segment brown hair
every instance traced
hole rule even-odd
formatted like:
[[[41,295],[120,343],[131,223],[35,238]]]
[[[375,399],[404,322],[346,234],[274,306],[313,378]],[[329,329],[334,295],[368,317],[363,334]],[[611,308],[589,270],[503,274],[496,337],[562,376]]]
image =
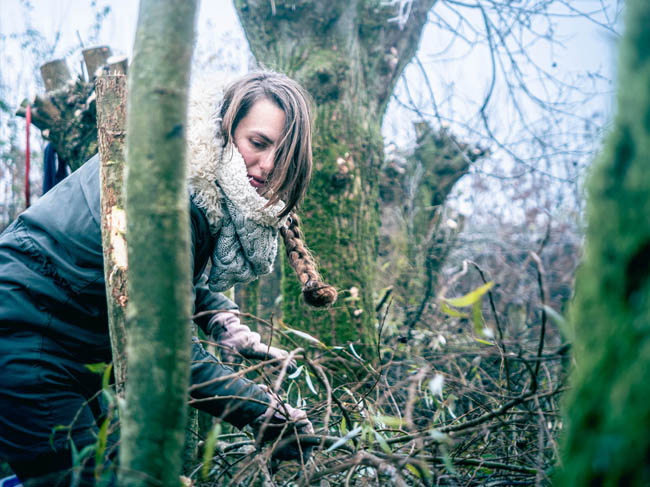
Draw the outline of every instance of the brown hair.
[[[325,306],[334,302],[337,297],[337,292],[334,287],[323,282],[321,277],[317,270],[316,264],[311,254],[304,244],[302,233],[300,229],[300,220],[296,214],[292,213],[286,226],[281,228],[280,232],[284,240],[287,257],[290,264],[296,273],[300,283],[303,285],[302,291],[303,297],[308,304],[317,307]]]
[[[279,215],[280,218],[289,214],[302,200],[307,189],[312,169],[312,117],[309,95],[297,82],[284,75],[270,71],[256,71],[248,74],[229,85],[225,91],[220,111],[224,142],[224,146],[233,141],[236,127],[258,100],[266,98],[276,104],[285,113],[285,121],[282,136],[275,154],[274,166],[269,176],[267,193],[269,197],[269,206],[284,199],[285,206]]]

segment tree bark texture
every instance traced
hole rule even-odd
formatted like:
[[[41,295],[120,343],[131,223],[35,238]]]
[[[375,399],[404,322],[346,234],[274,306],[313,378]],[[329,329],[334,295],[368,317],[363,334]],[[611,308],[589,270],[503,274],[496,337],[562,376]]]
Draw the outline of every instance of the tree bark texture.
[[[99,77],[96,82],[97,108],[98,142],[101,166],[100,172],[101,186],[102,241],[104,256],[104,265],[109,323],[115,380],[117,393],[122,395],[126,379],[126,335],[127,273],[126,218],[124,187],[124,178],[127,94],[126,89],[126,75],[108,75]]]
[[[587,242],[584,261],[578,275],[576,295],[571,316],[575,341],[575,368],[567,401],[563,467],[558,484],[566,486],[601,485],[650,485],[650,402],[648,398],[648,371],[650,367],[650,208],[650,173],[647,168],[650,154],[650,58],[650,3],[645,0],[630,0],[626,5],[626,29],[620,47],[618,110],[613,131],[607,140],[603,154],[594,166],[589,185]]]
[[[338,305],[330,311],[312,311],[303,304],[299,286],[286,265],[283,283],[283,317],[289,324],[315,333],[326,343],[357,341],[370,345],[375,341],[373,302],[374,269],[378,248],[379,222],[379,171],[383,160],[382,119],[395,83],[417,49],[421,32],[435,0],[415,0],[409,19],[402,28],[388,20],[395,16],[395,9],[377,0],[334,0],[330,2],[283,0],[235,0],[235,5],[254,55],[266,67],[282,71],[302,83],[312,96],[317,107],[314,140],[314,172],[309,193],[301,211],[307,243],[318,257],[325,280],[336,286],[342,294]]]
[[[186,421],[186,402],[189,377],[191,300],[189,202],[186,187],[185,143],[184,139],[191,58],[197,7],[197,1],[142,0],[140,4],[133,59],[129,79],[127,125],[127,231],[129,271],[127,316],[129,333],[127,342],[128,378],[126,389],[126,408],[122,418],[122,443],[120,453],[120,486],[178,486]]]

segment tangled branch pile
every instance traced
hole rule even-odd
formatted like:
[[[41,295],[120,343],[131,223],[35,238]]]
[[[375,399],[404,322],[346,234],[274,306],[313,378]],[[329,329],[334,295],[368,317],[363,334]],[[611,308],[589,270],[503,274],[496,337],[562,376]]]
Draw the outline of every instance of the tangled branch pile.
[[[539,322],[526,333],[511,339],[476,337],[469,320],[459,316],[442,319],[438,330],[417,331],[408,342],[398,334],[383,333],[381,325],[377,346],[361,350],[353,344],[342,347],[328,347],[307,334],[288,328],[281,322],[258,321],[293,344],[301,357],[299,371],[285,378],[280,389],[281,367],[245,367],[240,372],[266,384],[292,405],[306,408],[317,433],[303,438],[303,444],[315,446],[313,454],[306,462],[275,465],[271,460],[273,445],[256,451],[254,438],[246,432],[220,435],[213,450],[202,453],[203,461],[188,473],[196,486],[239,485],[398,485],[492,485],[546,485],[558,456],[556,438],[562,424],[557,405],[564,386],[568,347],[547,331],[550,325],[544,311]],[[544,342],[554,344],[552,350],[544,350]],[[492,290],[486,295],[493,304]]]

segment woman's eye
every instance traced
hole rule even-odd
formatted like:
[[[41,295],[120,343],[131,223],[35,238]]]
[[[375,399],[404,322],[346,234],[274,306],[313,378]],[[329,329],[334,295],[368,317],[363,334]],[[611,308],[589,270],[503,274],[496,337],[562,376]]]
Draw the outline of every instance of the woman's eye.
[[[251,139],[251,144],[256,148],[263,148],[265,147],[265,143],[262,141],[257,140],[253,139],[252,141]]]

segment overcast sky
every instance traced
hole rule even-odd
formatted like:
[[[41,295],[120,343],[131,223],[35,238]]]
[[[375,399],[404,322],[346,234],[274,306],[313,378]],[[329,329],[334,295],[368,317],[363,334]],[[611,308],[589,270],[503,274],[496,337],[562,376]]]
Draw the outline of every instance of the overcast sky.
[[[71,71],[80,72],[80,45],[109,45],[116,54],[130,55],[136,26],[138,2],[134,0],[38,0],[0,0],[0,34],[5,37],[0,46],[0,79],[12,89],[10,102],[17,104],[24,98],[33,96],[37,90],[34,80],[39,63],[12,38],[12,34],[22,34],[30,27],[41,33],[47,45],[57,44],[51,58],[66,57]],[[606,81],[613,78],[616,36],[584,18],[569,18],[558,22],[553,36],[563,42],[551,48],[542,43],[530,48],[530,53],[539,65],[566,80],[589,77],[599,89],[607,91],[582,109],[609,112],[611,105],[613,86]],[[471,50],[459,43],[444,57],[436,54],[448,41],[450,35],[430,25],[424,32],[418,57],[426,66],[440,109],[449,119],[476,120],[476,113],[490,84],[489,52],[483,47]],[[216,60],[226,64],[230,70],[244,72],[250,60],[245,39],[231,0],[203,0],[200,5],[195,61],[209,65]],[[410,123],[404,123],[404,113],[394,101],[390,106],[384,125],[384,135],[402,145],[412,138]],[[507,138],[509,130],[515,133],[510,117],[512,112],[503,108],[499,96],[503,87],[497,86],[491,105],[493,119],[500,120],[495,129],[501,129]],[[417,69],[412,65],[406,72],[414,97],[427,103],[428,93]],[[103,20],[98,34],[92,31],[94,18],[106,6],[110,6],[110,11]],[[577,7],[599,4],[594,0],[570,0]],[[438,15],[447,16],[444,4],[439,3],[435,8]],[[604,4],[615,5],[616,0],[603,0]],[[398,96],[403,97],[403,91],[398,87]],[[462,127],[453,127],[458,134]],[[531,87],[536,81],[531,76]],[[530,104],[526,109],[535,110]],[[55,41],[58,32],[61,37]]]

